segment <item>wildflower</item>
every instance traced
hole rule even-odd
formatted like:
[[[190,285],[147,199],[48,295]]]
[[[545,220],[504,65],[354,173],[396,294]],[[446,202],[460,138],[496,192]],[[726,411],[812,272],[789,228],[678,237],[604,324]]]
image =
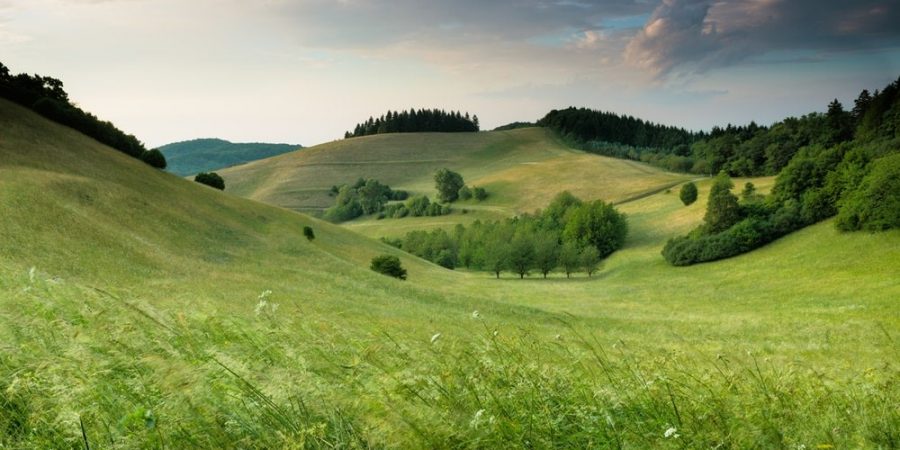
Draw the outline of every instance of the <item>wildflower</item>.
[[[470,422],[470,426],[473,428],[478,428],[478,427],[481,423],[482,417],[485,411],[484,409],[479,409],[474,415],[472,420]]]
[[[666,438],[673,438],[677,439],[681,436],[677,433],[677,429],[674,427],[670,427],[665,431],[664,436]]]
[[[431,337],[430,341],[433,345],[437,340],[439,340],[442,335],[441,333],[436,333]]]
[[[472,313],[472,318],[474,319],[478,319],[480,318],[480,314],[478,310],[474,310]]]
[[[494,330],[492,334],[493,334],[494,337],[497,337],[499,334],[500,333],[496,330]]]

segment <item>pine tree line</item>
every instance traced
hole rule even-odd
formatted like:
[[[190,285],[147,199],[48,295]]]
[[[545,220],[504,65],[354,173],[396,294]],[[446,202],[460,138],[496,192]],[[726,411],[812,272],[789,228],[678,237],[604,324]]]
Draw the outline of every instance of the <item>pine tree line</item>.
[[[357,137],[377,134],[392,133],[427,132],[479,132],[479,120],[477,115],[470,117],[469,112],[452,111],[448,112],[441,109],[411,109],[407,111],[389,111],[377,118],[370,117],[367,121],[357,124],[352,132],[346,131],[345,138]]]

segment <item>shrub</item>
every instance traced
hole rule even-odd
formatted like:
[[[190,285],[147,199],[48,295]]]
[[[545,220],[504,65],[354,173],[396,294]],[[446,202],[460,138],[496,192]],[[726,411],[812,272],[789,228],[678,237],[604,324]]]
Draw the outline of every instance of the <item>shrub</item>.
[[[485,200],[488,196],[488,194],[486,190],[482,187],[477,187],[473,188],[473,195],[476,200],[481,201]]]
[[[402,266],[398,257],[390,255],[381,255],[372,259],[370,269],[376,272],[403,280],[407,279],[407,271]]]
[[[463,201],[471,199],[473,196],[472,190],[467,186],[464,186],[458,190],[458,199]]]
[[[140,157],[141,161],[155,168],[160,169],[165,169],[167,165],[166,159],[162,152],[157,149],[153,149],[148,151],[143,152]]]
[[[304,226],[303,229],[303,235],[309,240],[307,241],[312,241],[315,239],[315,235],[313,230],[312,228],[308,226]]]
[[[224,181],[216,172],[201,172],[194,177],[194,181],[220,190],[225,190],[225,185]]]
[[[717,176],[710,191],[704,222],[709,233],[719,233],[729,228],[741,219],[740,213],[741,211],[737,197],[730,191],[733,185],[728,175],[723,172]]]
[[[689,205],[695,202],[698,196],[698,191],[696,185],[692,182],[688,182],[682,186],[679,195],[680,200],[682,201],[685,206]]]

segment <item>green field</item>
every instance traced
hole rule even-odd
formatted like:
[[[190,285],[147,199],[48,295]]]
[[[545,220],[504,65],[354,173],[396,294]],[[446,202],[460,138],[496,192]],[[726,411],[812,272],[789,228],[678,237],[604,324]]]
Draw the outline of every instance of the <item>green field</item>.
[[[537,129],[470,135],[377,136],[337,142],[251,164],[224,174],[231,192],[294,209],[314,208],[337,171],[350,180],[373,175],[395,187],[430,193],[430,171],[445,164],[494,193],[495,216],[541,206],[542,196],[583,184],[541,177],[538,162],[565,171],[568,160],[608,167],[599,183],[575,194],[617,201],[629,218],[630,238],[593,278],[494,279],[488,274],[445,270],[353,232],[355,223],[345,228],[202,186],[150,167],[0,99],[0,448],[131,448],[180,447],[305,448],[559,448],[895,448],[900,445],[900,389],[899,232],[839,234],[828,221],[803,230],[741,257],[684,268],[669,267],[658,253],[667,239],[695,227],[701,220],[708,181],[700,182],[700,202],[685,208],[666,187],[684,177],[568,150]],[[328,163],[336,149],[351,148],[363,162],[368,143],[410,141],[391,156],[394,162],[369,175],[366,166]],[[408,282],[386,278],[367,269],[372,255],[396,253],[410,272]],[[523,177],[542,187],[528,202],[515,203]],[[612,178],[618,167],[626,181],[643,171],[648,178],[623,186]],[[313,226],[318,237],[310,243],[301,234],[304,226]],[[758,179],[753,181],[765,191],[773,180]],[[457,221],[455,215],[431,219]]]
[[[545,206],[556,193],[566,189],[585,198],[602,198],[608,201],[620,201],[665,188],[687,178],[632,162],[590,155],[567,147],[548,131],[539,127],[507,131],[472,133],[423,133],[378,135],[337,141],[235,167],[222,171],[227,191],[237,195],[298,211],[317,212],[332,205],[335,200],[327,194],[331,186],[354,182],[359,178],[374,178],[395,188],[419,194],[435,195],[433,175],[436,170],[445,167],[461,173],[469,185],[486,187],[491,197],[483,203],[471,202],[459,206],[497,217],[503,217]]]

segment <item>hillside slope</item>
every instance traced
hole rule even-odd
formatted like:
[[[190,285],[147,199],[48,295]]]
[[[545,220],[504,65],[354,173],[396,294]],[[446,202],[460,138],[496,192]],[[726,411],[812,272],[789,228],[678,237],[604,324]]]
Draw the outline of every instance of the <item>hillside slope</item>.
[[[195,139],[191,140],[164,145],[158,148],[165,156],[168,162],[167,171],[180,176],[185,176],[224,168],[274,156],[297,150],[302,146],[289,144],[251,143],[234,143],[220,139]]]
[[[663,433],[675,426],[684,447],[892,447],[900,430],[897,352],[900,234],[837,234],[828,222],[803,230],[754,254],[684,269],[668,267],[658,254],[664,240],[695,225],[702,215],[703,200],[685,209],[674,194],[662,192],[621,204],[633,223],[629,240],[595,277],[494,280],[486,274],[447,271],[341,228],[286,210],[235,197],[153,169],[15,105],[0,101],[0,428],[0,446],[14,448],[295,447],[504,448],[509,446],[654,448],[674,445]],[[405,283],[368,270],[370,257],[380,253],[399,254],[411,275]],[[300,229],[313,226],[317,239],[308,243]]]
[[[592,155],[571,149],[560,142],[547,130],[538,127],[505,131],[470,133],[417,133],[385,134],[337,141],[227,169],[220,173],[225,179],[227,192],[295,210],[315,212],[331,206],[334,199],[327,194],[330,186],[354,182],[358,178],[374,178],[393,187],[434,196],[433,171],[445,167],[461,173],[469,185],[486,187],[491,196],[486,202],[473,205],[473,209],[491,209],[501,217],[545,206],[556,192],[567,189],[585,198],[602,198],[609,201],[619,201],[664,188],[686,178],[637,163]]]

